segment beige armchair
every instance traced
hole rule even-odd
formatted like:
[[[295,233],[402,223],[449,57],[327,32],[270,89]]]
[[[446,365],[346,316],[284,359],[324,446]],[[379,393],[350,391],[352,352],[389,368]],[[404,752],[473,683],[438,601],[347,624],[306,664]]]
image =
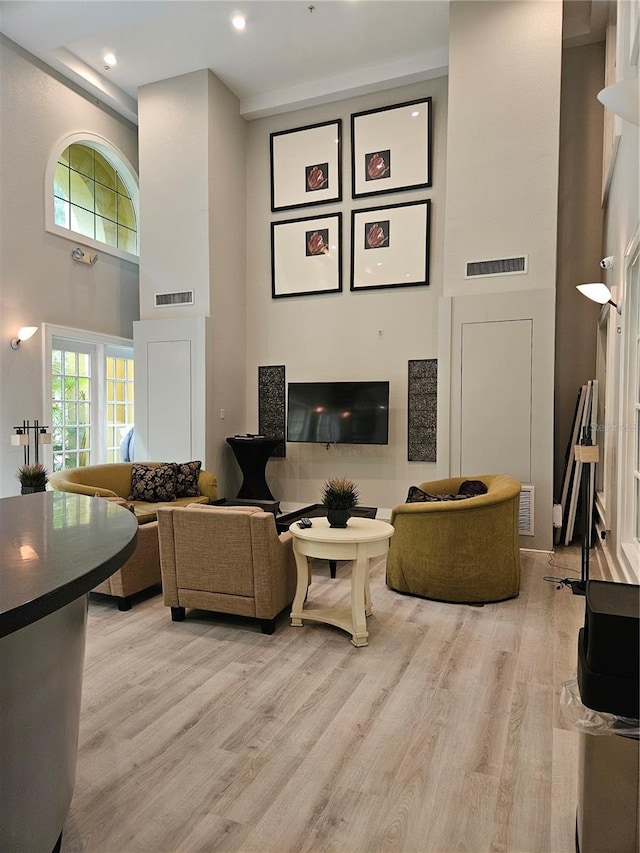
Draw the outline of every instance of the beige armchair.
[[[487,493],[462,500],[398,504],[392,511],[391,522],[395,529],[387,559],[387,585],[394,590],[437,600],[465,603],[486,603],[512,598],[519,594],[520,572],[519,531],[518,527],[520,486],[519,481],[507,475],[481,475],[474,478],[483,481],[488,488]],[[420,489],[424,492],[443,495],[457,494],[464,477],[422,483]]]
[[[112,575],[91,591],[116,598],[119,611],[127,611],[131,609],[131,596],[155,586],[160,587],[161,583],[158,534],[158,521],[152,521],[147,524],[139,525],[135,551],[131,557]],[[119,497],[102,497],[101,499],[121,506],[133,512],[133,507],[129,502]]]
[[[186,508],[158,508],[160,554],[164,604],[170,607],[173,621],[183,621],[186,607],[258,618],[263,634],[274,633],[276,616],[293,601],[296,585],[296,569],[290,533],[277,535],[274,515],[252,507],[217,507],[194,504]]]
[[[143,525],[139,525],[136,548],[132,556],[112,575],[102,583],[94,588],[93,592],[101,593],[116,598],[119,611],[127,611],[131,609],[131,596],[146,589],[156,586],[160,587],[161,581],[158,535],[158,522],[154,521]]]

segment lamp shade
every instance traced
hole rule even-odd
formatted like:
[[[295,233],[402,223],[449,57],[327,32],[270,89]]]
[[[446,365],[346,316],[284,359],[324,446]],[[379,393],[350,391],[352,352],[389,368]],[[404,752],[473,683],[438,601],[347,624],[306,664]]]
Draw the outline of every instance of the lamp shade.
[[[21,341],[25,341],[29,339],[37,332],[38,328],[37,326],[29,326],[25,327],[20,327],[17,338]]]
[[[625,120],[636,126],[640,125],[640,92],[639,79],[635,78],[623,80],[609,86],[600,91],[597,96],[598,100],[608,109]]]
[[[11,446],[24,446],[29,444],[29,437],[28,433],[21,432],[11,435]]]
[[[38,433],[38,443],[41,445],[47,445],[52,443],[52,437],[51,433],[44,432],[43,430]]]
[[[589,283],[577,285],[577,289],[585,296],[591,300],[600,304],[607,304],[611,299],[611,293],[608,287],[603,283],[600,282],[596,283]]]

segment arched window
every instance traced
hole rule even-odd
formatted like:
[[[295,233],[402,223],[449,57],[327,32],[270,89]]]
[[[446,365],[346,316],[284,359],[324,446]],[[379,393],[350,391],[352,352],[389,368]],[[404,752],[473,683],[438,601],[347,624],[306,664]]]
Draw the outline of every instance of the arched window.
[[[123,155],[101,138],[88,134],[74,134],[58,143],[47,169],[47,230],[126,259],[136,260],[138,255],[138,182],[132,168]]]

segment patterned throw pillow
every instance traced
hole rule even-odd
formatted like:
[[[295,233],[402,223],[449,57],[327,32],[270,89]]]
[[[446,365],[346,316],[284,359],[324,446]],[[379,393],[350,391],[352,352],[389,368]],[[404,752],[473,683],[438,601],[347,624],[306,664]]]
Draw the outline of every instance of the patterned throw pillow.
[[[488,488],[485,483],[480,480],[466,480],[459,486],[458,495],[468,497],[472,497],[485,494],[488,492]]]
[[[200,494],[198,488],[198,479],[201,467],[201,461],[193,461],[185,463],[177,463],[176,467],[177,471],[176,476],[176,497],[194,497]]]
[[[132,500],[152,502],[168,502],[176,499],[176,473],[177,465],[173,463],[168,463],[155,466],[148,466],[138,463],[132,463],[132,493],[127,500]]]
[[[434,494],[426,493],[417,486],[410,487],[405,503],[420,502],[437,502],[459,500],[467,498],[469,495],[439,494]]]

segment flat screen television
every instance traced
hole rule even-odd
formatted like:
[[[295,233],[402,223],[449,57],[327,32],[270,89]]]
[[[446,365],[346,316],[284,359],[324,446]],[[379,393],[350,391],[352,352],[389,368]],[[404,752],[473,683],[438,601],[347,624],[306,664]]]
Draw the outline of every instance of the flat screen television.
[[[361,444],[388,444],[389,381],[363,381],[359,382],[309,382],[288,384],[287,442],[297,442]]]

